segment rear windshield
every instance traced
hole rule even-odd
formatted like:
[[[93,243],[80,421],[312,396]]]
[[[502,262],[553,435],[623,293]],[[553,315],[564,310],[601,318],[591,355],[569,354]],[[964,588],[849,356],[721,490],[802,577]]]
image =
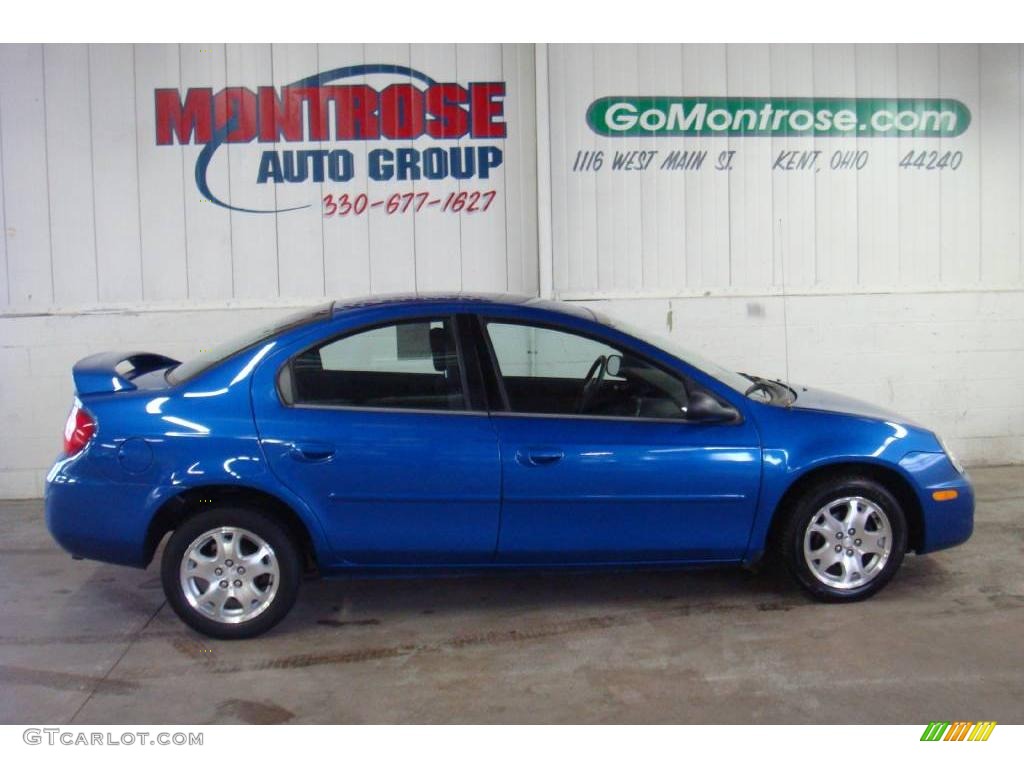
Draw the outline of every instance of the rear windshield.
[[[272,324],[236,337],[201,353],[193,358],[170,369],[165,376],[170,384],[175,385],[186,381],[251,347],[255,346],[283,332],[329,315],[333,302],[313,309],[307,309],[290,315]]]

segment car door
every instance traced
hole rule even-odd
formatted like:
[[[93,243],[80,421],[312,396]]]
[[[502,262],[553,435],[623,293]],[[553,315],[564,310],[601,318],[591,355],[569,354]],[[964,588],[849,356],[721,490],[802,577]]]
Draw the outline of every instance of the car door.
[[[314,508],[338,560],[348,564],[401,565],[491,562],[496,545],[500,499],[500,469],[496,435],[485,411],[470,408],[453,316],[408,318],[363,328],[321,341],[292,355],[276,376],[276,392],[254,393],[257,425],[268,462],[279,479]]]
[[[733,561],[742,558],[753,521],[760,481],[760,451],[757,430],[726,400],[684,376],[624,348],[570,329],[482,316],[480,339],[501,391],[504,408],[491,414],[498,433],[503,471],[502,521],[498,547],[498,561],[579,563]],[[591,380],[588,402],[580,403],[586,378],[601,358],[613,360],[615,371],[605,370],[596,388]],[[702,421],[687,412],[698,413],[696,403],[702,403]]]

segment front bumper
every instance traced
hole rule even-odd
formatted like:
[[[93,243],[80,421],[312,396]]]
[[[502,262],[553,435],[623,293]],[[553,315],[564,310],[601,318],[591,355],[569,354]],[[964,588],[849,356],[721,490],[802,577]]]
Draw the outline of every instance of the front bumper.
[[[922,536],[916,552],[922,554],[955,546],[967,540],[973,532],[975,499],[973,487],[968,476],[957,471],[944,453],[917,452],[906,455],[900,462],[900,466],[912,477],[922,510]],[[944,501],[936,501],[932,495],[937,491],[956,491],[956,498]]]

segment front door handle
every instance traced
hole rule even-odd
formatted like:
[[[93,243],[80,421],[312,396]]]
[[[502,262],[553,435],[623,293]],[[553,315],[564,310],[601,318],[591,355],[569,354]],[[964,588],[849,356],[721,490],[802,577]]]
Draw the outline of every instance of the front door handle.
[[[526,466],[545,466],[557,463],[564,457],[564,452],[558,449],[552,448],[524,448],[517,451],[516,457],[518,462]]]
[[[335,450],[334,446],[327,443],[311,441],[305,442],[294,443],[291,448],[290,455],[297,460],[307,462],[321,462],[329,460],[334,456]]]

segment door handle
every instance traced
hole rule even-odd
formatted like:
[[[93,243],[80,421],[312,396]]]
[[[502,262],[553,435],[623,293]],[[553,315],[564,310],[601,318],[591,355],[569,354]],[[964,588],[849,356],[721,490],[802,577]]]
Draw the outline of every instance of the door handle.
[[[331,445],[327,443],[317,442],[302,442],[292,444],[290,451],[291,457],[299,461],[310,462],[322,462],[331,459],[335,453],[335,448]]]
[[[564,452],[558,449],[552,448],[524,448],[517,451],[516,457],[518,462],[526,466],[544,466],[556,463],[564,457]]]

